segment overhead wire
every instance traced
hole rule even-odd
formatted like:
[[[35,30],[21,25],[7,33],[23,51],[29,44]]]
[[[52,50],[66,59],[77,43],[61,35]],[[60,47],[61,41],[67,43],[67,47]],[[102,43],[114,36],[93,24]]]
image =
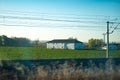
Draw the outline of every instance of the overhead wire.
[[[89,20],[93,20],[95,21],[96,20],[100,22],[98,23],[102,22],[101,23],[108,19],[109,17],[110,19],[110,16],[100,15],[80,15],[76,14],[78,15],[74,14],[69,14],[61,13],[63,14],[57,13],[47,13],[33,12],[28,12],[24,11],[26,12],[20,11],[6,10],[0,10],[2,12],[0,14],[3,14],[0,16],[4,17],[3,16],[6,18],[14,18],[15,19],[16,18],[21,19],[19,18],[24,19],[38,20],[42,20],[57,21],[72,22],[82,22],[84,20],[88,20],[91,22],[94,22]],[[29,14],[29,17],[22,17],[24,16],[28,16]],[[6,15],[4,14],[9,13]],[[51,18],[48,18],[49,16]],[[83,19],[82,20],[82,21],[79,20]],[[116,16],[111,16],[114,17]],[[14,17],[13,15],[14,13]],[[46,16],[47,18],[45,18]],[[67,17],[67,21],[66,19]]]
[[[99,22],[101,21],[91,20],[74,20],[70,19],[72,20],[66,19],[58,19],[50,18],[46,18],[32,17],[28,17],[14,16],[8,16],[0,15],[0,18],[9,19],[20,19],[33,20],[40,20],[53,21],[58,21],[67,22],[71,22],[84,23],[103,23],[103,21]]]
[[[57,27],[61,26],[62,27],[67,27],[78,28],[82,27],[80,28],[89,28],[100,27],[98,28],[103,27],[105,26],[101,26],[93,25],[95,26],[91,25],[90,26],[86,25],[66,25],[68,26],[64,25],[65,26],[58,25],[53,26],[51,27]],[[8,26],[6,25],[11,26],[20,26],[33,27],[42,27],[42,26],[38,24],[38,25],[25,24],[12,24],[0,23],[0,25],[3,25]],[[48,24],[47,27],[49,26]]]
[[[106,19],[110,18],[110,16],[100,15],[80,15],[76,14],[78,15],[74,14],[70,14],[60,13],[62,14],[58,13],[47,13],[33,12],[28,12],[18,11],[4,10],[0,10],[1,11],[0,15],[1,13],[6,14],[8,14],[6,13],[11,14],[17,15],[18,14],[28,16],[26,15],[35,16],[43,16],[41,17],[45,16],[54,17],[59,17],[70,18],[75,19],[73,18],[78,19],[84,18],[85,20],[85,18],[88,19],[98,19],[98,20],[102,19],[103,21],[103,19],[108,20]],[[116,17],[117,16],[113,16],[111,17],[116,19]],[[118,16],[117,17],[119,17],[120,20],[120,16]]]
[[[11,13],[11,14],[14,14],[15,13],[16,14],[17,13],[17,14],[25,14],[25,15],[28,15],[29,14],[30,15],[32,13],[32,14],[39,14],[40,15],[42,14],[42,15],[45,14],[45,15],[55,15],[56,16],[57,15],[57,16],[61,16],[64,15],[64,16],[67,16],[70,15],[70,16],[76,16],[76,17],[79,17],[79,16],[93,16],[93,15],[79,15],[78,14],[76,15],[76,14],[70,14],[70,13],[69,14],[65,14],[65,13],[41,13],[41,12],[31,12],[29,11],[29,12],[25,11],[24,12],[23,11],[13,11],[13,10],[0,10],[1,12],[9,13],[10,14]],[[99,15],[99,16],[103,16],[103,15]],[[94,16],[95,16],[95,15]],[[98,16],[98,15],[97,15]]]
[[[120,16],[113,16],[97,15],[80,15],[72,14],[68,14],[60,13],[62,14],[56,13],[48,13],[32,12],[24,12],[18,11],[4,10],[0,10],[0,19],[5,21],[1,22],[0,21],[0,25],[5,26],[9,26],[22,27],[20,26],[25,27],[35,27],[50,28],[56,28],[69,29],[84,30],[100,31],[105,32],[106,30],[106,22],[109,21],[112,25],[111,24],[110,29],[113,30],[108,33],[111,34],[115,31],[115,30],[120,29],[120,28],[117,27],[120,25]],[[49,26],[44,27],[42,26],[38,23],[38,25],[36,24],[31,24],[33,25],[28,24],[24,24],[18,20],[24,20],[22,21],[29,20],[28,23],[31,23],[32,20],[37,21],[44,21],[59,22],[63,23],[64,22],[69,24],[70,23],[76,23],[80,25],[72,25],[74,26],[67,25],[67,26],[62,24],[58,26],[57,24],[49,27]],[[19,22],[20,23],[7,23],[6,20],[12,20],[13,19]],[[85,25],[81,25],[80,23],[87,24]],[[105,33],[104,33],[105,35],[107,34]],[[117,24],[116,26],[114,25]],[[11,21],[7,21],[9,22]]]
[[[113,16],[99,15],[86,15],[82,14],[84,15],[80,14],[82,15],[77,14],[65,13],[46,13],[36,12],[24,11],[20,11],[6,10],[0,10],[2,12],[9,13],[14,14],[12,13],[17,13],[18,15],[18,13],[27,15],[34,14],[40,14],[44,15],[42,14],[49,15],[53,15],[57,16],[55,15],[59,16],[63,16],[61,15],[66,16],[74,16],[78,17],[82,16],[86,17],[84,16],[89,17],[91,16],[92,17],[101,17],[105,18],[106,17],[110,17],[108,18],[112,17],[117,18],[115,17],[119,18],[118,17],[120,18],[120,16]]]
[[[107,18],[110,16],[98,15],[95,16],[91,15],[82,15],[68,14],[57,14],[53,15],[55,14],[45,13],[35,13],[40,15],[35,15],[35,16],[32,14],[36,12],[26,12],[16,11],[6,10],[2,10],[5,11],[10,15],[2,14],[0,12],[0,18],[5,20],[8,19],[15,19],[20,20],[18,19],[23,20],[31,20],[46,21],[51,21],[55,22],[53,21],[59,22],[63,22],[78,23],[82,23],[87,24],[90,28],[92,26],[90,25],[91,23],[93,28],[94,27],[96,26],[93,26],[93,24],[97,26],[97,27],[99,26],[97,25],[102,26],[105,24],[106,16]],[[33,27],[33,26],[28,25],[14,24],[4,24],[4,25],[8,26],[6,25],[12,26],[10,25],[15,26],[23,26],[30,27],[28,26]],[[13,15],[13,13],[16,14],[16,15]],[[21,15],[17,15],[18,13]],[[62,16],[65,18],[60,17]],[[85,28],[85,25],[81,25],[84,26]],[[2,22],[5,23],[5,21]],[[71,28],[70,25],[69,27]],[[76,27],[78,27],[77,25]],[[25,16],[26,15],[28,16]],[[70,16],[71,15],[73,16]]]
[[[111,34],[116,30],[120,23],[118,23],[110,33]]]

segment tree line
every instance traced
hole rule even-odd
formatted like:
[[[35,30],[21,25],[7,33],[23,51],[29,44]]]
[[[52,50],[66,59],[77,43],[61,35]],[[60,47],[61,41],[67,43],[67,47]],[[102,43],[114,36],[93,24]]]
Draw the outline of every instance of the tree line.
[[[21,37],[20,38],[16,37],[12,37],[10,38],[4,35],[0,36],[0,46],[6,46],[19,47],[46,47],[46,46],[45,42],[41,42],[38,40],[31,41],[30,39]],[[88,42],[86,46],[86,48],[92,49],[101,48],[99,47],[104,46],[103,40],[101,39],[95,39],[91,38],[93,39],[88,40]]]
[[[33,41],[27,38],[21,37],[17,38],[19,37],[12,37],[10,38],[5,35],[1,35],[3,36],[0,36],[0,46],[4,46],[13,47],[46,47],[46,46],[45,42],[42,42],[38,40],[35,40]]]
[[[22,47],[26,47],[31,46],[31,41],[29,39],[25,38],[20,38],[14,37],[10,38],[4,35],[0,36],[0,46],[9,46]]]

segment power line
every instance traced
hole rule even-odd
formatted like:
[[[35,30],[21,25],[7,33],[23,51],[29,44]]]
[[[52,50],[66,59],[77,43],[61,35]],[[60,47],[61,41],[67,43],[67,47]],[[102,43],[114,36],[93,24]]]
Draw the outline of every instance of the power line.
[[[120,18],[120,17],[120,16],[117,16],[118,18],[116,18],[116,16],[113,16],[112,15],[112,19],[111,16],[100,15],[81,15],[71,14],[67,14],[61,13],[63,14],[57,13],[47,13],[33,12],[28,12],[24,11],[26,12],[20,11],[6,10],[0,10],[1,12],[0,18],[11,19],[22,19],[26,20],[24,19],[31,20],[40,20],[53,21],[66,22],[70,22],[85,23],[96,23],[94,24],[98,23],[96,24],[100,23],[98,24],[103,23],[105,23],[107,19],[110,19],[110,17],[113,21],[113,17],[115,20],[120,19]]]
[[[111,34],[116,30],[120,23],[119,22],[109,34]]]
[[[81,18],[84,18],[84,19],[86,18],[86,19],[108,20],[108,19],[110,20],[110,19],[116,19],[116,17],[117,17],[117,19],[120,19],[120,16],[105,16],[105,15],[76,15],[76,14],[64,14],[64,13],[40,13],[40,12],[23,12],[24,11],[0,10],[1,12],[0,14],[4,13],[3,14],[14,14],[15,15],[15,14],[17,15],[20,14],[20,15],[25,15],[26,16],[30,15],[30,16],[39,16],[40,17],[41,16],[41,17],[48,16],[48,17],[57,17],[57,18],[60,17],[61,18],[61,17],[64,17],[64,18],[81,19]],[[4,12],[5,12],[5,13]],[[118,18],[119,17],[119,18]]]
[[[68,13],[70,14],[66,13],[46,13],[36,12],[24,11],[20,11],[6,10],[0,10],[2,12],[9,13],[13,13],[11,14],[15,13],[19,14],[17,13],[23,14],[27,15],[31,13],[32,14],[40,14],[44,15],[42,14],[49,15],[55,15],[62,16],[60,15],[71,16],[76,16],[77,17],[82,16],[86,17],[84,16],[89,17],[87,16],[91,17],[89,16],[94,17],[92,16],[97,17],[105,17],[103,18],[108,17],[115,17],[113,18],[119,17],[120,19],[120,16],[113,16],[99,15],[86,15],[82,14],[84,15],[80,14],[82,15],[78,14],[72,14]],[[26,13],[27,14],[25,14],[25,13]]]
[[[56,19],[48,18],[44,18],[32,17],[28,17],[14,16],[8,16],[0,15],[0,18],[9,19],[20,19],[24,20],[22,19],[27,20],[40,20],[53,21],[57,21],[62,22],[60,21],[65,22],[71,22],[84,23],[103,23],[103,21],[99,21],[91,20],[76,20],[62,19]]]
[[[55,26],[49,27],[47,26],[42,28],[62,28],[71,29],[69,28],[74,29],[80,29],[84,30],[82,29],[87,30],[95,30],[104,31],[102,30],[103,28],[98,29],[100,28],[94,28],[96,27],[92,28],[92,26],[64,26],[58,25],[60,26]],[[7,26],[16,26],[29,27],[42,27],[39,25],[32,25],[34,26],[29,25],[25,25],[19,24],[20,25],[12,24],[8,24],[0,23],[0,25]]]
[[[100,24],[104,24],[106,19],[105,18],[105,17],[110,18],[110,16],[98,15],[97,14],[94,18],[93,16],[95,15],[83,15],[85,16],[81,15],[83,16],[79,15],[77,15],[69,14],[76,17],[70,17],[72,16],[63,19],[56,17],[57,18],[46,18],[38,16],[32,16],[28,15],[26,18],[26,16],[22,16],[22,14],[26,13],[24,14],[26,15],[32,13],[32,14],[35,12],[26,12],[16,11],[4,10],[0,10],[0,11],[4,11],[9,12],[7,13],[11,15],[0,15],[0,19],[1,18],[5,19],[3,20],[8,19],[14,19],[29,20],[33,20],[46,21],[50,21],[65,22],[70,22],[74,23],[72,22],[79,23],[87,23],[87,25],[92,24],[97,24],[103,26]],[[40,13],[41,15],[45,15],[43,14],[48,15],[47,17],[50,15],[54,15],[53,14],[47,13]],[[14,17],[12,14],[12,13],[16,13],[14,14],[19,13],[21,14],[21,17],[20,15],[18,16],[15,15]],[[11,25],[14,26],[30,26],[28,25],[19,25],[13,24]],[[60,15],[67,15],[65,14],[56,14],[53,16]],[[109,22],[113,24],[116,23],[120,23],[118,22]],[[6,24],[7,25],[5,26],[10,25],[12,24]],[[98,16],[101,17],[103,18],[98,18]],[[35,13],[38,14],[38,13],[39,12]],[[117,20],[117,18],[114,19]],[[114,31],[113,29],[112,33]]]

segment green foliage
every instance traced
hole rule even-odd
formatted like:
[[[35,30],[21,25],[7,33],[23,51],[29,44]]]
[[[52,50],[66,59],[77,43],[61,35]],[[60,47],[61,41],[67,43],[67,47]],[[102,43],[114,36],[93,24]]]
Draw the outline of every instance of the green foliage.
[[[71,58],[69,59],[82,58],[105,58],[106,53],[105,50],[55,50],[43,48],[31,47],[0,47],[0,60],[29,60],[44,59],[66,59]],[[120,56],[120,50],[113,50],[115,51],[110,51],[110,57],[113,58],[119,58]]]
[[[88,47],[90,48],[94,48],[95,49],[100,48],[103,44],[103,40],[101,39],[93,39],[93,38],[89,40],[88,43]]]
[[[8,36],[3,35],[1,36],[0,37],[0,46],[10,46],[19,47],[17,46],[22,47],[27,47],[31,45],[30,42],[30,40],[26,38],[15,38],[17,37],[10,38],[6,37]]]

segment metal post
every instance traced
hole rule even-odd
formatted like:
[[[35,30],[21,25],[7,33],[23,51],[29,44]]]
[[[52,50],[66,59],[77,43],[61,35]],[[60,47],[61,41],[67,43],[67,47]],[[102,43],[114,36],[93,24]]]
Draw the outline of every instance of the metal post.
[[[103,33],[103,46],[105,46],[105,39],[106,33]]]
[[[106,58],[109,58],[109,21],[107,21],[107,47],[106,54]]]

